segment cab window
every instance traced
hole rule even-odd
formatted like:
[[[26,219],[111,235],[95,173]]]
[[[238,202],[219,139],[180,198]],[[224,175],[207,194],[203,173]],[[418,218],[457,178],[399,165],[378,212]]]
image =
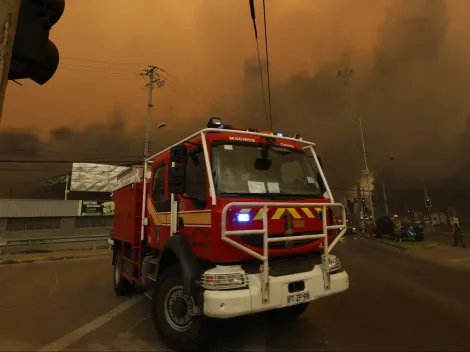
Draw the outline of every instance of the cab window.
[[[152,186],[152,197],[154,201],[156,209],[159,211],[164,211],[166,210],[161,208],[163,208],[166,202],[165,195],[165,173],[166,169],[164,164],[155,168],[154,170]]]

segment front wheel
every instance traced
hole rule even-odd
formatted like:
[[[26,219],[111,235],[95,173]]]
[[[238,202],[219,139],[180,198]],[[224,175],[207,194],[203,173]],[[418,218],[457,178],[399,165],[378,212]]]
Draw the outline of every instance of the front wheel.
[[[309,303],[302,303],[304,304],[299,304],[294,306],[277,309],[270,311],[268,311],[269,318],[273,320],[280,321],[293,321],[299,318],[305,311],[308,307]]]
[[[167,347],[177,351],[195,351],[201,349],[205,342],[207,337],[207,318],[202,315],[193,315],[194,310],[193,301],[189,296],[184,294],[183,287],[183,281],[180,267],[177,265],[169,268],[159,278],[154,291],[152,302],[152,310],[153,320],[160,337]]]

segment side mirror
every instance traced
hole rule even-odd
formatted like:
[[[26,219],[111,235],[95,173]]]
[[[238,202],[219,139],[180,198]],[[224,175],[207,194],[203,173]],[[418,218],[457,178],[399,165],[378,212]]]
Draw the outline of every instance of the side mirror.
[[[170,151],[170,161],[176,163],[181,163],[185,164],[187,160],[187,149],[186,145],[179,145],[172,147]]]
[[[316,175],[318,186],[319,184],[320,189],[322,192],[322,194],[326,192],[326,188],[322,178],[320,174],[321,173],[317,173]]]
[[[184,144],[172,147],[170,151],[170,162],[177,164],[173,167],[170,167],[169,172],[168,183],[168,187],[169,193],[178,194],[183,195],[186,191],[186,165],[188,153],[187,148]]]
[[[171,167],[169,171],[169,182],[168,186],[169,192],[170,193],[181,195],[185,193],[186,191],[186,168],[184,164],[183,166],[179,166]]]

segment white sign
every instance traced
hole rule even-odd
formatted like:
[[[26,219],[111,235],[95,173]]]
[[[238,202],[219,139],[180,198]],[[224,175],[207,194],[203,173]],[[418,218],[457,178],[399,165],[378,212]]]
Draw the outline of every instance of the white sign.
[[[252,193],[266,193],[266,188],[264,182],[248,181],[249,192]]]
[[[73,163],[72,167],[72,171],[70,189],[72,191],[104,192],[112,192],[117,182],[117,176],[129,168],[127,167],[112,165],[87,163]]]

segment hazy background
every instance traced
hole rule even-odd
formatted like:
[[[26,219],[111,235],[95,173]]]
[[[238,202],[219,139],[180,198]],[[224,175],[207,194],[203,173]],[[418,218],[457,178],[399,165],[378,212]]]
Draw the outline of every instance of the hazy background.
[[[470,38],[469,2],[461,0],[267,0],[267,7],[274,129],[289,134],[301,132],[304,138],[315,141],[324,159],[327,174],[336,192],[351,188],[363,165],[358,119],[362,115],[370,167],[386,179],[397,204],[415,198],[422,202],[422,173],[435,197],[447,198],[468,189],[470,112],[467,95],[470,90],[470,47],[466,44]],[[256,56],[256,48],[248,1],[234,0],[68,0],[63,17],[53,29],[51,37],[61,52],[61,63],[55,76],[43,88],[25,80],[22,87],[10,82],[0,129],[0,159],[79,160],[121,161],[139,158],[142,153],[146,104],[145,80],[137,74],[149,64],[167,69],[167,84],[154,92],[154,101],[152,149],[156,150],[206,125],[209,116],[219,116],[228,122],[259,128],[266,128]],[[65,169],[65,164],[34,165],[2,162],[0,166],[0,197],[27,197],[42,180]],[[345,68],[355,69],[350,83],[346,84],[339,79],[337,71]],[[259,30],[262,25],[261,1],[256,1]],[[156,131],[156,124],[165,121],[167,128]],[[265,40],[260,29],[262,47]]]

